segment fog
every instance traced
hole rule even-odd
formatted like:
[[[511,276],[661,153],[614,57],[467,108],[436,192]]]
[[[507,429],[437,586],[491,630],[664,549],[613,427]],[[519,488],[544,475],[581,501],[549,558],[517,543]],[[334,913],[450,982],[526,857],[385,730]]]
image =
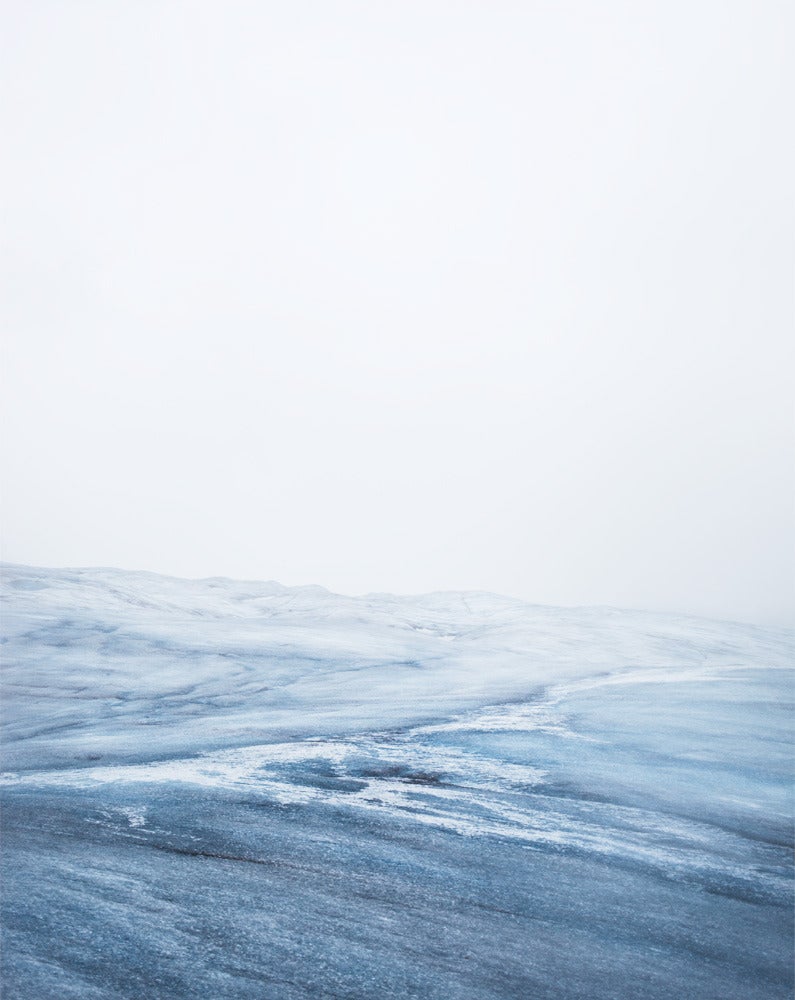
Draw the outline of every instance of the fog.
[[[104,565],[194,577],[215,575],[320,584],[344,593],[479,588],[549,604],[604,604],[766,622],[792,621],[795,604],[792,321],[793,257],[792,5],[773,2],[341,2],[16,3],[6,4],[1,56],[3,157],[3,559],[45,566]]]

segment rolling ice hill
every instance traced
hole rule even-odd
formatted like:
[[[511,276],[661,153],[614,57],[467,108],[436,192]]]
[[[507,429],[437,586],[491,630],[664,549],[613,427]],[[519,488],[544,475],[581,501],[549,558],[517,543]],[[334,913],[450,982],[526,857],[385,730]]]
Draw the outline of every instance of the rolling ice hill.
[[[754,626],[601,608],[545,608],[486,593],[343,597],[319,588],[213,579],[192,581],[108,569],[50,570],[6,565],[2,574],[3,989],[8,997],[225,997],[612,998],[681,996],[748,999],[789,996],[792,984],[792,633]]]

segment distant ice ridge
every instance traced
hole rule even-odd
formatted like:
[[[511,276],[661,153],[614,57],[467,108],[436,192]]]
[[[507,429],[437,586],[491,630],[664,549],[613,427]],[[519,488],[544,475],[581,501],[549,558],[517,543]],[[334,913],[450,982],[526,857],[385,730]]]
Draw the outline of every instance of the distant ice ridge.
[[[2,571],[4,691],[3,735],[7,768],[15,770],[78,766],[183,756],[222,748],[444,723],[454,715],[508,702],[525,703],[548,685],[609,674],[618,681],[625,670],[699,671],[709,668],[785,668],[792,660],[792,635],[785,631],[690,618],[600,608],[582,609],[545,608],[486,593],[443,593],[406,597],[378,594],[346,598],[319,588],[213,579],[194,581],[108,569],[51,570],[5,565]]]

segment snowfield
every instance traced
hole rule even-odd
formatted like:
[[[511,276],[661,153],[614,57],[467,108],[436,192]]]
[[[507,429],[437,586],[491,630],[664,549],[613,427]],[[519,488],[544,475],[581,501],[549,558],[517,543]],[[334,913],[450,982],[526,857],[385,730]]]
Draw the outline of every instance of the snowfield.
[[[2,710],[3,995],[28,998],[482,998],[784,998],[792,991],[792,633],[746,625],[600,608],[545,608],[485,593],[343,597],[319,588],[215,579],[191,581],[113,570],[53,570],[3,567]]]

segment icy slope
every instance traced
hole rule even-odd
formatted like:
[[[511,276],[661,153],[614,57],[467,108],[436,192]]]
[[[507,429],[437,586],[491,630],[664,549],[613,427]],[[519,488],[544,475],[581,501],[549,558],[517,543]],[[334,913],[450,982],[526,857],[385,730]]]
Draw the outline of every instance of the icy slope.
[[[527,698],[547,684],[633,668],[782,667],[790,662],[790,636],[745,626],[606,609],[562,609],[537,607],[487,593],[443,593],[412,597],[374,595],[358,598],[337,596],[317,587],[286,588],[274,583],[243,583],[222,579],[190,581],[112,570],[42,570],[6,565],[2,576],[5,710],[3,720],[6,766],[14,769],[188,753],[199,749],[273,741],[300,735],[349,734],[363,729],[404,726],[499,702]]]
[[[319,588],[221,580],[189,581],[111,570],[42,570],[6,565],[3,572],[2,831],[4,956],[0,988],[13,998],[196,998],[489,1000],[788,999],[792,990],[792,635],[751,626],[610,610],[542,608],[483,593],[343,598]]]

